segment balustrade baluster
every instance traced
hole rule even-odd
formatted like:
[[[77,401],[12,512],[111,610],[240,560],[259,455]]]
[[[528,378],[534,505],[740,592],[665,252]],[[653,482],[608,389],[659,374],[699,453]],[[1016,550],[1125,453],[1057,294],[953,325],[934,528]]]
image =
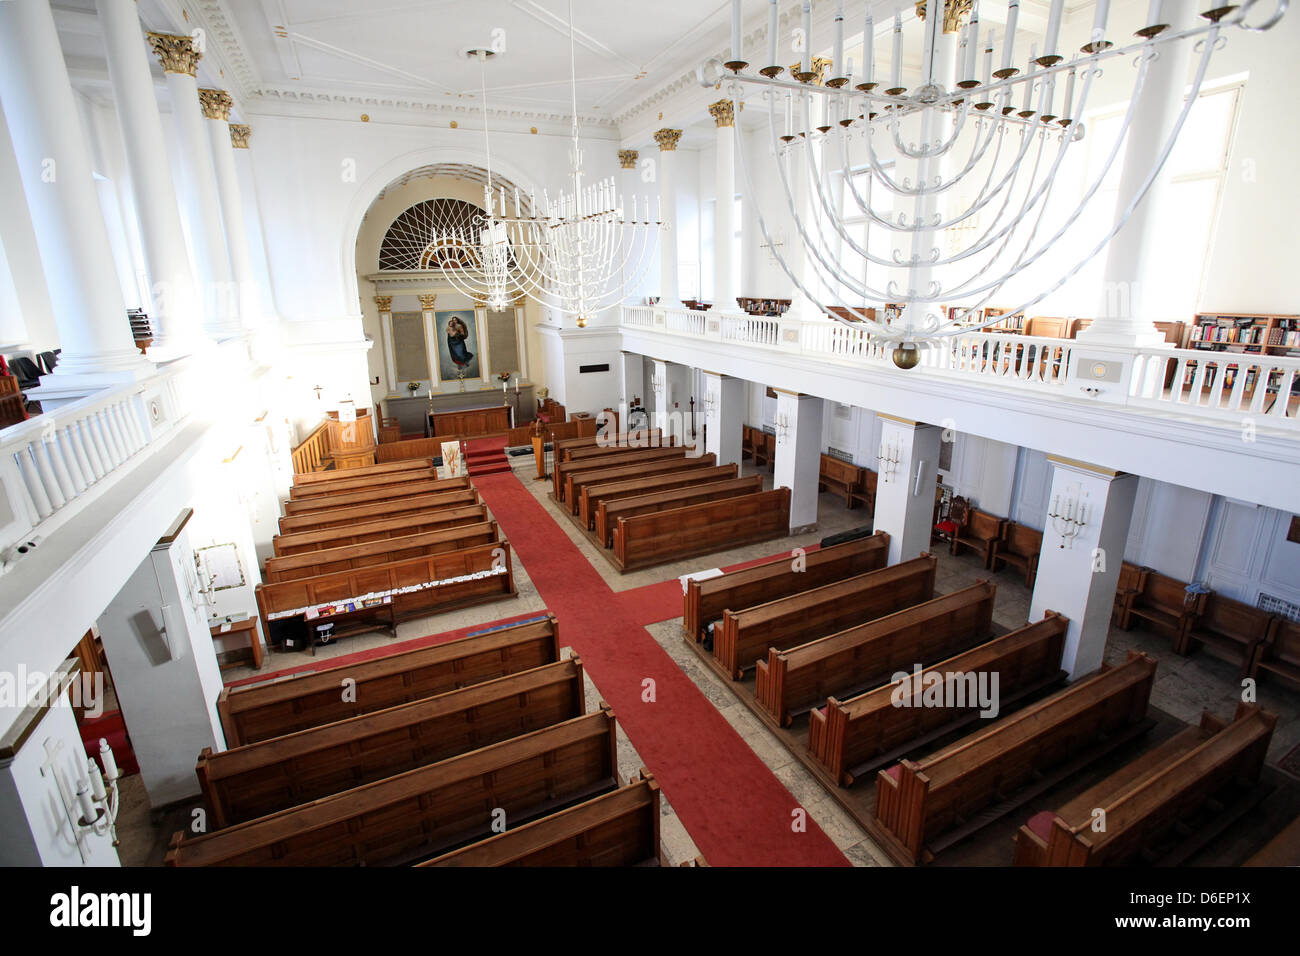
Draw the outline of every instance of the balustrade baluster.
[[[96,424],[93,416],[87,416],[78,423],[83,436],[83,442],[86,448],[96,480],[102,479],[112,468],[105,450],[96,430]]]
[[[49,458],[48,449],[44,440],[39,439],[31,443],[32,454],[35,461],[40,482],[46,493],[53,509],[57,510],[66,505],[67,499],[60,486],[52,464]]]
[[[69,427],[63,427],[58,434],[58,446],[75,490],[78,495],[85,491],[89,484],[78,460],[71,436]]]
[[[1271,408],[1267,414],[1279,418],[1288,418],[1291,392],[1293,386],[1296,381],[1296,369],[1285,369],[1280,371],[1277,395]]]
[[[94,469],[86,446],[80,422],[74,421],[68,425],[67,430],[71,444],[88,487],[96,482],[100,476]]]
[[[111,471],[117,468],[124,461],[124,456],[120,450],[109,421],[108,417],[103,409],[99,409],[93,414],[97,427],[97,434],[102,441],[106,452]]]
[[[41,482],[35,462],[31,454],[31,444],[14,453],[14,458],[26,496],[36,516],[34,523],[52,514],[53,506]]]

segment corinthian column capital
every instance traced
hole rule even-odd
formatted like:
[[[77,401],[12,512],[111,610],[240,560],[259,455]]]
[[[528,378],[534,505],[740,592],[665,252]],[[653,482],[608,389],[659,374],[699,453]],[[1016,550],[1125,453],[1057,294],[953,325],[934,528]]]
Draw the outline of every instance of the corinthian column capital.
[[[730,99],[724,99],[711,104],[708,108],[710,115],[714,118],[716,127],[734,127],[734,102]]]
[[[675,151],[683,131],[679,129],[673,129],[665,128],[657,131],[653,134],[655,141],[662,152]]]
[[[625,149],[617,151],[622,169],[635,169],[638,158],[638,150]]]
[[[202,110],[206,119],[228,121],[233,104],[233,100],[226,91],[212,89],[200,89],[198,93]]]
[[[148,37],[151,45],[165,71],[169,73],[185,74],[194,77],[196,73],[197,64],[203,54],[196,49],[192,36],[163,34],[149,32]]]
[[[251,133],[251,126],[240,124],[231,124],[230,129],[232,148],[243,149],[249,149],[249,140]]]

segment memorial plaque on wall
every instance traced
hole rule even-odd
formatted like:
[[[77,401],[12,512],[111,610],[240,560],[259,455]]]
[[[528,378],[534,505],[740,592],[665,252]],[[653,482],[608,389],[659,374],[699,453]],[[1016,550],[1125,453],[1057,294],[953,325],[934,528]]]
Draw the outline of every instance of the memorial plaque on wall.
[[[514,309],[503,312],[486,311],[486,322],[490,361],[492,375],[519,370],[517,330]]]
[[[423,314],[419,312],[394,312],[391,317],[395,373],[400,384],[412,381],[427,381],[429,377]]]

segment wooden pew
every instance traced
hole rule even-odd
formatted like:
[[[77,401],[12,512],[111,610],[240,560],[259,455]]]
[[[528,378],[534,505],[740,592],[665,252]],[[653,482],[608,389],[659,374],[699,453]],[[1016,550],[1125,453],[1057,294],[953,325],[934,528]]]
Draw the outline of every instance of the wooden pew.
[[[916,761],[906,760],[877,774],[875,814],[886,838],[903,858],[915,862],[941,850],[1048,789],[1150,726],[1145,718],[1157,663],[1143,654],[1131,652],[1125,665],[1105,669]]]
[[[743,495],[762,492],[762,476],[755,475],[743,478],[733,477],[718,481],[698,482],[654,493],[629,496],[601,496],[596,518],[596,535],[605,547],[612,547],[612,530],[619,518],[678,508]],[[584,503],[589,489],[584,489]],[[610,486],[595,486],[595,490]],[[735,465],[725,466],[734,471]]]
[[[959,555],[962,548],[969,548],[982,556],[983,568],[991,568],[995,546],[1005,533],[1006,519],[972,508],[967,511],[965,519],[953,535],[949,551],[955,556]]]
[[[1121,865],[1132,862],[1183,821],[1189,820],[1227,787],[1240,783],[1249,785],[1258,781],[1277,718],[1253,704],[1240,703],[1231,723],[1204,711],[1199,726],[1189,727],[1090,788],[1057,810],[1036,814],[1016,835],[1015,865],[1034,866],[1080,866]],[[1094,831],[1098,810],[1104,811],[1105,829]]]
[[[851,503],[850,508],[856,503],[862,504],[866,510],[874,512],[874,507],[878,484],[878,473],[868,468],[863,468],[864,475],[860,487],[850,492]]]
[[[1032,590],[1035,582],[1042,543],[1042,532],[1015,522],[1007,522],[1002,538],[993,542],[990,561],[992,569],[996,571],[1006,564],[1010,564],[1018,568],[1024,576],[1026,587]]]
[[[385,463],[335,471],[314,472],[295,475],[292,484],[296,487],[303,487],[332,483],[341,479],[356,479],[425,469],[432,466],[432,460],[428,458]]]
[[[676,439],[671,437],[665,439],[660,429],[620,434],[611,439],[606,439],[593,436],[562,440],[556,443],[554,451],[557,461],[575,461],[633,450],[643,450],[648,448],[673,447],[677,445]]]
[[[713,654],[717,664],[736,680],[741,679],[745,671],[767,656],[770,648],[784,649],[929,600],[933,597],[937,561],[932,555],[924,554],[915,559],[790,595],[786,597],[740,610],[725,610],[721,628],[715,627]]]
[[[699,555],[712,553],[789,534],[790,489],[782,488],[665,511],[619,519],[613,531],[613,547],[616,564],[623,571],[652,566]]]
[[[625,787],[462,848],[421,863],[418,867],[614,867],[661,866],[659,786],[644,770]]]
[[[615,720],[609,710],[602,710],[279,812],[189,839],[182,832],[173,836],[165,866],[363,866],[408,864],[490,836],[503,811],[507,823],[514,827],[617,788]]]
[[[703,639],[708,625],[721,618],[727,609],[738,611],[847,578],[884,568],[888,559],[889,535],[884,532],[877,532],[871,536],[807,552],[795,563],[793,555],[776,557],[764,563],[704,580],[688,580],[683,600],[683,627],[697,642]]]
[[[582,481],[575,493],[575,501],[580,519],[589,530],[594,529],[600,501],[638,496],[738,477],[737,465],[716,465],[716,455],[711,454],[697,459],[687,459],[675,469],[609,481]]]
[[[1049,610],[1043,619],[925,668],[919,683],[913,680],[883,686],[848,700],[830,697],[823,708],[810,711],[808,751],[843,786],[848,787],[882,765],[890,764],[919,747],[981,719],[979,702],[971,695],[949,706],[925,706],[923,694],[936,678],[954,674],[997,673],[1000,710],[1028,693],[1032,693],[1064,677],[1060,664],[1069,620]]]
[[[584,715],[583,671],[579,659],[572,658],[429,697],[216,753],[205,747],[195,769],[216,829],[270,814]]]
[[[1267,612],[1215,593],[1206,595],[1203,611],[1191,618],[1174,650],[1180,654],[1189,654],[1198,644],[1213,655],[1236,665],[1242,678],[1246,677],[1259,646],[1267,640],[1277,620]]]
[[[784,650],[770,648],[766,660],[757,660],[755,695],[759,704],[782,726],[789,726],[793,720],[833,694],[853,695],[888,680],[891,674],[914,664],[943,659],[987,640],[991,636],[995,587],[987,582],[980,582],[955,592]]]
[[[762,433],[761,430],[749,425],[742,425],[742,462],[746,457],[753,461],[755,457],[755,452]]]
[[[1138,589],[1143,571],[1150,570],[1125,561],[1122,564],[1115,595],[1112,612],[1112,625],[1118,627],[1123,608],[1124,599],[1127,594]]]
[[[326,512],[336,509],[371,503],[397,501],[413,497],[430,495],[466,487],[466,479],[462,477],[446,479],[428,479],[381,486],[334,495],[288,500],[283,503],[283,509],[286,516],[293,516]]]
[[[376,458],[378,462],[383,463],[402,461],[412,459],[441,459],[443,444],[456,441],[454,436],[440,436],[436,438],[428,437],[409,438],[383,443],[376,448]]]
[[[573,514],[580,514],[582,507],[582,489],[594,484],[607,484],[613,481],[626,481],[671,473],[697,471],[718,467],[718,455],[710,454],[692,458],[687,458],[684,449],[665,449],[679,453],[656,459],[630,460],[621,455],[599,459],[604,465],[593,468],[579,468],[564,473],[564,503]]]
[[[448,480],[453,483],[446,489],[430,493],[383,501],[344,506],[316,512],[284,516],[279,519],[280,534],[289,534],[352,527],[359,524],[386,518],[399,518],[409,513],[434,511],[440,509],[480,504],[480,499],[476,490],[469,485],[467,477]]]
[[[1289,867],[1300,866],[1300,817],[1297,817],[1241,865],[1249,867]]]
[[[274,555],[280,557],[426,532],[443,530],[487,521],[486,508],[482,503],[462,506],[410,512],[396,517],[306,532],[275,535],[272,540]]]
[[[412,483],[437,479],[437,471],[433,466],[427,465],[421,468],[402,470],[396,472],[370,475],[358,478],[350,477],[341,477],[332,481],[301,484],[295,482],[290,491],[290,500],[308,500],[334,497],[358,491],[392,487],[401,487]]]
[[[1142,568],[1139,573],[1136,587],[1122,596],[1118,627],[1129,631],[1135,622],[1143,622],[1171,639],[1172,647],[1181,646],[1184,633],[1193,615],[1202,606],[1197,598],[1189,603],[1185,583],[1150,569]]]
[[[223,689],[217,701],[217,709],[228,746],[237,747],[395,706],[559,661],[558,624],[552,614],[540,619],[361,662],[329,667],[271,682]],[[346,678],[355,692],[348,700],[339,692]]]
[[[1264,642],[1258,645],[1249,675],[1257,680],[1266,673],[1272,677],[1279,678],[1295,687],[1300,688],[1300,623],[1283,618],[1278,618],[1272,631]]]
[[[297,580],[259,585],[254,592],[265,634],[310,638],[309,628],[334,623],[333,638],[384,628],[396,633],[396,624],[411,618],[496,600],[516,594],[509,544],[500,542]]]
[[[774,471],[775,453],[775,435],[760,431],[755,439],[755,447],[753,460],[756,467],[766,467],[768,471]]]
[[[480,523],[382,539],[286,556],[268,558],[264,571],[264,584],[274,584],[362,568],[494,543],[500,539],[495,521],[485,521]]]
[[[866,479],[866,469],[824,453],[820,455],[819,482],[822,490],[828,490],[844,498],[846,507],[851,509],[859,499],[855,497],[855,493],[864,490]]]
[[[628,449],[611,456],[599,456],[593,459],[583,459],[567,462],[556,459],[553,463],[551,475],[553,484],[553,493],[557,501],[566,501],[566,480],[570,475],[586,471],[612,468],[611,458],[623,464],[646,462],[685,457],[685,449],[680,447],[658,447],[645,449]]]

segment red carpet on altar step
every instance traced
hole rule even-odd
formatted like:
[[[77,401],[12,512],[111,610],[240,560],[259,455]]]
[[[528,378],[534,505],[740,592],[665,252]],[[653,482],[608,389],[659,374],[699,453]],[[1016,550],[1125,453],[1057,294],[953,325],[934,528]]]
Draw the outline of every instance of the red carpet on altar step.
[[[470,477],[508,472],[512,469],[504,453],[506,438],[502,436],[490,438],[469,440],[465,442],[465,459]]]
[[[701,853],[713,866],[786,866],[849,865],[844,856],[810,817],[796,813],[803,808],[640,623],[630,605],[613,592],[559,526],[513,474],[495,474],[474,482],[546,604],[559,621],[561,642],[572,647],[671,804]],[[620,767],[624,778],[641,768]],[[794,830],[802,817],[802,833]]]

